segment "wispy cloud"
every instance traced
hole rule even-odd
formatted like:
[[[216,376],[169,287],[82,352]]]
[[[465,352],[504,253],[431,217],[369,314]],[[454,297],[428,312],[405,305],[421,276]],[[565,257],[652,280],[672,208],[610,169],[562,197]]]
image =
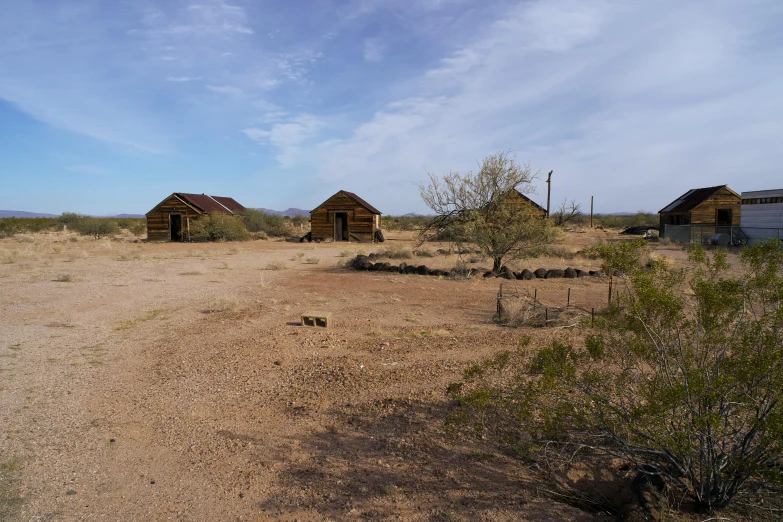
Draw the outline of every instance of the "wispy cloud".
[[[243,133],[249,138],[256,141],[269,143],[279,150],[276,158],[282,167],[289,167],[303,163],[302,147],[307,142],[324,126],[324,122],[315,116],[307,114],[302,114],[283,123],[276,123],[268,130],[252,127],[244,129]]]
[[[452,168],[472,168],[482,156],[508,147],[538,168],[557,171],[555,192],[569,198],[596,192],[596,182],[631,195],[618,198],[604,192],[602,199],[613,198],[614,209],[652,208],[684,188],[721,183],[742,183],[748,168],[764,176],[783,156],[776,144],[776,133],[783,131],[783,101],[772,93],[783,89],[783,75],[769,72],[770,59],[783,60],[783,53],[766,18],[781,10],[774,3],[757,3],[753,13],[727,1],[707,5],[673,2],[657,6],[599,1],[554,0],[519,3],[483,31],[485,35],[461,47],[417,78],[404,80],[414,85],[418,96],[389,103],[337,141],[333,136],[301,153],[312,157],[322,182],[336,186],[350,184],[387,199],[403,184],[408,194],[426,170],[438,172]]]
[[[375,38],[369,38],[364,41],[364,47],[363,56],[366,62],[378,62],[383,59],[386,48],[386,44]]]
[[[783,3],[775,0],[623,2],[619,0],[421,0],[308,0],[260,5],[246,0],[193,0],[189,2],[59,3],[31,0],[7,3],[0,24],[0,98],[34,119],[92,140],[63,138],[65,148],[86,142],[110,156],[145,157],[172,170],[191,171],[230,163],[238,174],[263,171],[268,178],[266,196],[317,178],[312,204],[337,188],[353,188],[388,210],[423,210],[414,187],[428,172],[473,168],[484,155],[509,148],[535,168],[555,171],[554,197],[581,197],[591,193],[622,211],[655,207],[691,186],[754,183],[756,189],[777,183],[783,150],[778,144],[783,123],[783,46],[779,34]],[[67,157],[96,157],[93,150]],[[80,162],[58,158],[56,164]]]
[[[238,87],[225,85],[221,86],[207,85],[206,89],[213,92],[223,94],[234,96],[240,96],[245,93]]]
[[[181,83],[185,83],[190,82],[197,81],[201,79],[201,77],[196,77],[182,76],[178,77],[172,76],[167,76],[166,81],[170,82]]]

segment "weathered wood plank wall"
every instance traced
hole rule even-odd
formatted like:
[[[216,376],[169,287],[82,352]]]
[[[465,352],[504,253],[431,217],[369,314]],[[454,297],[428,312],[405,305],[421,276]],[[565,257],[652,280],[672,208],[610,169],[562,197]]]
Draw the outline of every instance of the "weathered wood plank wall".
[[[191,222],[202,214],[172,195],[154,208],[146,214],[147,220],[147,239],[153,241],[167,241],[171,239],[169,227],[170,223],[169,215],[173,214],[178,214],[182,216],[182,233],[187,237],[188,218]]]
[[[311,214],[311,230],[313,240],[334,240],[334,227],[335,213],[346,213],[348,217],[348,236],[350,241],[373,241],[375,232],[380,226],[380,216],[378,215],[377,225],[374,215],[360,204],[345,194],[339,193],[327,200]]]

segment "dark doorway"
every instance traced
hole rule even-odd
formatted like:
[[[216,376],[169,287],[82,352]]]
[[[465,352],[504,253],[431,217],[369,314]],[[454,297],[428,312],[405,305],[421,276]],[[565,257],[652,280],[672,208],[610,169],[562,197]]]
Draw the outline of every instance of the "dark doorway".
[[[732,209],[717,209],[717,215],[716,224],[719,226],[730,226],[732,223]]]
[[[176,214],[172,214],[169,216],[170,220],[170,237],[171,241],[182,241],[181,232],[181,225],[182,227],[181,215]]]
[[[348,213],[335,213],[335,230],[334,237],[335,241],[349,241],[348,222]]]

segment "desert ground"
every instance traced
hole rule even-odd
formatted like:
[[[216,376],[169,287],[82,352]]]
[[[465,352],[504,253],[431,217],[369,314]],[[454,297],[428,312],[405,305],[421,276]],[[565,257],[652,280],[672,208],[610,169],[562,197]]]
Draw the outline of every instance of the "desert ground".
[[[582,312],[605,305],[608,280],[600,277],[523,281],[477,278],[467,279],[354,271],[343,266],[356,252],[370,253],[391,246],[413,248],[411,235],[389,233],[386,244],[302,244],[270,240],[223,244],[135,243],[130,239],[91,239],[65,233],[46,233],[0,239],[0,519],[27,521],[113,520],[592,520],[601,518],[551,499],[529,465],[479,441],[450,436],[443,424],[451,406],[445,390],[470,364],[516,345],[523,335],[540,345],[555,336],[573,335],[572,328],[507,328],[492,322],[501,281],[507,296],[532,294],[545,306],[564,307],[570,287],[572,308]],[[620,240],[617,231],[583,230],[571,232],[561,246],[563,254],[516,261],[514,267],[598,269],[598,261],[569,255],[597,241]],[[328,329],[300,327],[300,313],[312,310],[330,311],[333,321]],[[452,268],[460,256],[439,254],[416,261],[434,268]],[[685,256],[679,248],[661,247],[658,252],[677,261]],[[491,267],[487,260],[473,259],[470,266]],[[627,495],[623,482],[613,494]],[[432,252],[449,245],[429,244]]]

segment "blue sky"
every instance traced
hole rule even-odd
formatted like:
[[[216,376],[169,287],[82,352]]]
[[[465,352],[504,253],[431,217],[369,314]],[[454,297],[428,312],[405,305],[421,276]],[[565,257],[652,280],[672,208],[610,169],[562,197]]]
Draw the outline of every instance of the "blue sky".
[[[426,210],[416,190],[429,173],[474,169],[483,156],[508,148],[535,171],[554,171],[552,200],[574,199],[587,208],[592,194],[598,211],[656,211],[690,188],[726,183],[736,191],[783,188],[783,3],[778,0],[526,0],[471,0],[123,1],[0,0],[0,208],[43,212],[144,213],[173,191],[231,196],[250,207],[311,209],[340,188],[357,192],[387,215]],[[545,201],[545,184],[539,179],[537,201]]]

